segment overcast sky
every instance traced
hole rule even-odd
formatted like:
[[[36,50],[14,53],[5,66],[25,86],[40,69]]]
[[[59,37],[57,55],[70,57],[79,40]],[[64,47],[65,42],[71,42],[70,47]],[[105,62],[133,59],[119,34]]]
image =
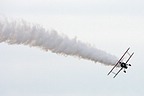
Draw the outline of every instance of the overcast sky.
[[[130,52],[135,52],[134,56],[131,60],[132,67],[128,69],[127,74],[120,73],[117,78],[113,79],[111,73],[111,76],[106,76],[112,67],[103,65],[99,63],[95,63],[91,61],[80,59],[75,57],[58,55],[49,51],[46,52],[38,48],[35,48],[22,45],[9,45],[5,43],[0,43],[0,63],[0,96],[137,96],[143,96],[144,82],[143,84],[144,78],[143,74],[144,72],[144,63],[143,59],[144,40],[144,1],[142,0],[0,0],[0,15],[16,19],[23,19],[30,23],[39,24],[48,29],[52,29],[56,30],[60,34],[64,34],[72,38],[76,37],[83,42],[88,43],[94,46],[118,57],[120,57],[127,48],[131,47]]]

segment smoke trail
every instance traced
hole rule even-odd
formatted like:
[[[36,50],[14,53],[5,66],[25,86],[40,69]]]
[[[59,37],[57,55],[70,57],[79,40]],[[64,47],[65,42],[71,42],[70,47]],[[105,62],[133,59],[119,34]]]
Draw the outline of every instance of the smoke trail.
[[[9,44],[20,44],[27,45],[33,47],[38,47],[46,51],[50,50],[51,51],[55,53],[60,54],[66,55],[75,56],[85,59],[91,60],[95,62],[99,62],[104,64],[107,65],[112,65],[116,63],[117,59],[116,57],[107,53],[103,51],[88,45],[82,42],[75,39],[70,39],[66,36],[63,36],[59,35],[56,31],[52,30],[51,31],[47,30],[39,25],[36,25],[28,23],[22,20],[17,21],[13,20],[9,20],[6,18],[0,18],[0,43],[3,42],[5,42]]]

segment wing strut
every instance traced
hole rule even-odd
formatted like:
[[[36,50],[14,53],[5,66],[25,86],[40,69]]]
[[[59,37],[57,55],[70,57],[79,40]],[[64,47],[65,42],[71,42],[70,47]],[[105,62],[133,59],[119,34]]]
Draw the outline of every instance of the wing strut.
[[[113,78],[115,78],[118,74],[123,68],[121,68],[114,76]]]
[[[128,62],[133,55],[135,53],[133,52],[130,56],[126,62],[127,64]]]

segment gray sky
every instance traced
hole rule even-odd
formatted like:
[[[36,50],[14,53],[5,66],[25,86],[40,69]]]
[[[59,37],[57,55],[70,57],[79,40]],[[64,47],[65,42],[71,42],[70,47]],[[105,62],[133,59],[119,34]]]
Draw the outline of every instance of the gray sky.
[[[101,64],[73,57],[67,56],[63,56],[52,53],[50,51],[46,52],[38,48],[34,48],[22,45],[8,45],[5,43],[1,43],[0,46],[1,51],[0,58],[0,96],[8,96],[12,95],[17,96],[123,96],[143,96],[144,82],[143,84],[144,78],[143,74],[144,64],[143,58],[144,40],[144,11],[143,0],[76,0],[13,0],[0,0],[0,14],[12,18],[19,19],[23,19],[29,22],[39,24],[43,26],[47,29],[54,29],[60,33],[69,36],[70,38],[77,37],[77,39],[90,44],[98,48],[106,51],[118,57],[122,55],[126,48],[131,47],[131,52],[134,51],[135,53],[134,57],[131,60],[132,67],[128,69],[128,74],[120,73],[117,78],[113,79],[112,74],[108,77],[107,74],[111,67],[105,66]]]

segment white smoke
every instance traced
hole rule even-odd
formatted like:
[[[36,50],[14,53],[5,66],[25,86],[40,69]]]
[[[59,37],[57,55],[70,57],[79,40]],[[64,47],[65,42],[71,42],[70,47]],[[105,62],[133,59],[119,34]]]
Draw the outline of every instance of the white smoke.
[[[9,44],[20,44],[27,45],[33,47],[38,47],[46,51],[48,51],[48,50],[54,53],[66,55],[75,56],[85,59],[91,60],[95,62],[99,62],[104,64],[107,65],[113,65],[117,62],[117,58],[114,56],[103,51],[93,47],[80,41],[76,40],[76,38],[72,39],[70,39],[66,36],[59,35],[56,31],[52,30],[51,31],[47,30],[39,25],[32,24],[28,23],[23,20],[15,21],[17,20],[9,20],[6,18],[1,17],[0,20],[0,43],[3,42],[5,42]]]

